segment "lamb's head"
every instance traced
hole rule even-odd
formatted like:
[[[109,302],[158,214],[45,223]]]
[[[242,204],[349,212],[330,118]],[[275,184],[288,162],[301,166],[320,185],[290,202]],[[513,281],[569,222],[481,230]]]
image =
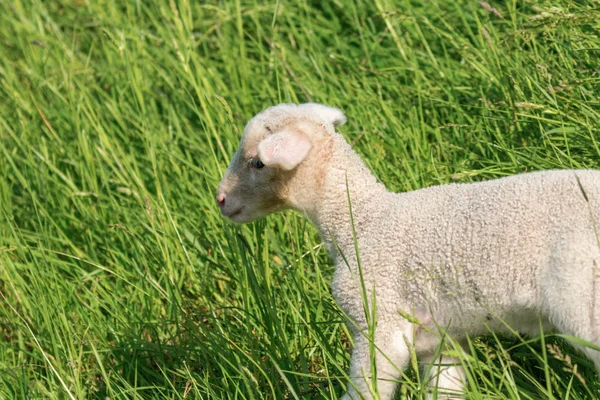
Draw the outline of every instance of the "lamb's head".
[[[335,127],[347,121],[344,114],[338,109],[314,103],[300,104],[284,104],[271,107],[251,119],[245,129],[238,148],[231,161],[217,190],[217,202],[223,215],[238,223],[250,222],[273,212],[289,208],[303,209],[318,193],[326,168],[331,145],[331,138],[335,133]]]

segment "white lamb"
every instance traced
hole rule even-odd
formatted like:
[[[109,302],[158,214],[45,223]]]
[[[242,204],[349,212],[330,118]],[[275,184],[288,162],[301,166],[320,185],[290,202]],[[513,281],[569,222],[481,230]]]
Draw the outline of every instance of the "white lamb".
[[[317,104],[285,104],[272,107],[254,117],[246,127],[240,144],[218,188],[217,199],[223,215],[238,223],[250,222],[278,210],[294,209],[306,215],[319,230],[337,264],[331,289],[339,305],[351,317],[355,344],[352,356],[347,398],[372,398],[391,399],[402,370],[408,366],[410,348],[414,349],[420,360],[435,364],[429,384],[448,397],[459,396],[465,382],[464,373],[451,357],[443,356],[433,361],[441,338],[432,327],[443,327],[449,335],[460,343],[468,336],[506,330],[505,325],[525,333],[535,333],[541,324],[600,345],[600,171],[580,170],[534,172],[480,183],[442,185],[406,193],[390,193],[374,176],[335,128],[347,120],[341,110]],[[374,297],[376,301],[376,328],[370,345],[365,307]],[[585,353],[600,371],[600,353],[583,347]],[[376,367],[372,369],[370,351],[374,346]],[[374,386],[371,373],[377,372]]]

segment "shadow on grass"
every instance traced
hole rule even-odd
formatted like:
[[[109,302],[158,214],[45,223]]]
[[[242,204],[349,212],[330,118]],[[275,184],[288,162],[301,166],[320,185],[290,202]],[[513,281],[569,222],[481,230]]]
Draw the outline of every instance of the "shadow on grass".
[[[295,398],[294,394],[303,399],[337,398],[331,392],[335,392],[339,395],[344,391],[336,376],[322,376],[322,365],[309,366],[310,374],[297,373],[306,368],[300,355],[282,354],[273,350],[273,346],[250,331],[238,320],[230,319],[227,332],[221,325],[223,321],[210,320],[207,314],[196,313],[180,314],[178,322],[164,321],[132,325],[130,329],[112,340],[113,345],[110,351],[109,383],[102,381],[98,383],[95,398],[104,399],[126,394],[129,398],[133,393],[149,398],[172,397],[175,392],[178,398],[196,398],[201,395],[210,398]],[[290,356],[297,368],[281,367],[289,364]]]
[[[329,382],[318,379],[316,375],[309,377],[310,384],[304,385],[298,374],[277,370],[277,355],[271,354],[258,342],[252,348],[252,339],[246,338],[246,343],[233,343],[228,334],[198,315],[184,316],[178,323],[164,321],[139,325],[119,337],[110,351],[111,366],[107,372],[111,378],[110,384],[100,383],[94,397],[100,399],[136,394],[148,398],[159,398],[176,393],[179,398],[195,398],[200,395],[212,398],[261,398],[265,397],[294,398],[294,394],[303,399],[332,398],[331,389],[339,395],[345,391],[333,376]],[[520,394],[542,399],[544,389],[549,387],[557,398],[586,398],[600,394],[600,382],[594,365],[564,339],[548,334],[543,341],[538,338],[497,337],[487,336],[474,339],[474,366],[480,364],[486,368],[473,368],[479,395],[512,397],[508,390],[494,385],[508,367]],[[550,381],[548,385],[542,353],[547,355]],[[408,372],[410,378],[415,372]]]

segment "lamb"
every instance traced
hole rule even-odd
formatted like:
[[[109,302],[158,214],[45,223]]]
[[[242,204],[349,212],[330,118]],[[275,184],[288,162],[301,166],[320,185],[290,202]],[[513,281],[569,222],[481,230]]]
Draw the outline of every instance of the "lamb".
[[[441,327],[461,345],[468,336],[506,330],[506,325],[525,333],[539,332],[539,325],[600,345],[600,171],[589,170],[541,171],[476,183],[440,185],[406,193],[390,193],[375,177],[335,128],[347,120],[339,109],[317,104],[278,104],[255,116],[246,126],[240,144],[217,190],[217,202],[223,215],[238,224],[253,221],[275,211],[293,209],[305,214],[318,229],[336,264],[332,287],[334,298],[351,319],[355,345],[352,355],[346,399],[372,398],[391,399],[402,370],[408,366],[411,348],[420,360],[434,365],[430,376],[431,398],[435,384],[440,398],[459,398],[466,378],[456,359],[444,355],[436,356],[441,337],[434,327]],[[367,319],[364,305],[376,298],[376,323]],[[600,371],[600,353],[587,347],[582,349]],[[376,327],[373,335],[367,335],[369,324]],[[375,357],[369,356],[372,347],[376,349]]]

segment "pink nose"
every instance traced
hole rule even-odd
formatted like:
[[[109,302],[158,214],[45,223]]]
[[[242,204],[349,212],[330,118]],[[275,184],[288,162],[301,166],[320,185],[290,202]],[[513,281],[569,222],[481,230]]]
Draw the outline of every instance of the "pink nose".
[[[223,208],[225,204],[225,194],[221,193],[218,194],[216,199],[218,204],[220,208]]]

